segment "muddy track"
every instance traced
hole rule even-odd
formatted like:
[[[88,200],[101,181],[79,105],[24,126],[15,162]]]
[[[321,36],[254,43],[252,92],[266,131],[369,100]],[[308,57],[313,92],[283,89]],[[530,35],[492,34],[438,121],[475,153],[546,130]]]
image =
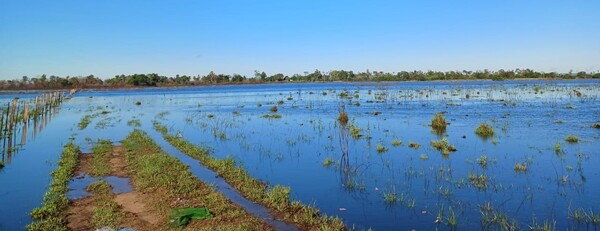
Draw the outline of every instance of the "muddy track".
[[[161,229],[159,221],[164,223],[165,218],[161,217],[158,213],[148,209],[148,205],[144,202],[149,200],[148,196],[135,190],[130,192],[116,195],[112,198],[120,207],[120,212],[123,216],[119,227],[130,227],[139,230],[157,230]],[[69,230],[95,230],[92,220],[93,212],[95,205],[96,196],[92,195],[84,198],[72,201],[67,211],[67,226]],[[121,177],[128,177],[125,158],[122,146],[113,146],[112,153],[110,160],[111,171],[109,175]],[[80,162],[76,171],[76,175],[84,174],[88,174],[91,164],[92,154],[81,154]]]

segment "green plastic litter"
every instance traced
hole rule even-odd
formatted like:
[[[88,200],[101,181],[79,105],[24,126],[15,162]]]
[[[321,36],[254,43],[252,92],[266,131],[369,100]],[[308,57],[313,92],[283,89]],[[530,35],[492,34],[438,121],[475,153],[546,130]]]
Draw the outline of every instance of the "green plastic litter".
[[[184,227],[193,219],[206,219],[214,217],[208,210],[207,208],[176,208],[172,209],[169,217],[169,224],[173,227]]]

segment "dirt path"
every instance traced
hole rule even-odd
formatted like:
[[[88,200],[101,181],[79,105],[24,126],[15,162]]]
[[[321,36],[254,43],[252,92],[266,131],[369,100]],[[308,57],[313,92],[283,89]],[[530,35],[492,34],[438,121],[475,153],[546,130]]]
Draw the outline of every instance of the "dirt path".
[[[119,212],[123,215],[119,227],[130,227],[136,230],[157,230],[161,229],[165,218],[163,218],[151,210],[145,201],[149,201],[150,198],[142,193],[133,190],[133,191],[126,193],[114,195],[113,199],[119,206]],[[94,224],[92,224],[92,220],[96,197],[93,195],[71,202],[67,211],[68,230],[95,230]],[[110,176],[125,177],[129,177],[127,173],[124,153],[122,146],[113,146],[112,154],[109,162],[111,167],[111,171]],[[81,154],[80,162],[76,171],[77,174],[87,174],[91,166],[92,154]]]

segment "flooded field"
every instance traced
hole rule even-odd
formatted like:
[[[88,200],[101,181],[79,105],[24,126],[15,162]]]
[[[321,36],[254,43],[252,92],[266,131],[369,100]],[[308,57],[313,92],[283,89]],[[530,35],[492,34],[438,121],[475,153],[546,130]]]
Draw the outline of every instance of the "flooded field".
[[[80,92],[38,120],[22,124],[8,140],[5,136],[0,173],[0,230],[21,230],[31,221],[29,211],[41,203],[62,148],[71,138],[87,153],[100,138],[120,143],[135,127],[145,131],[156,141],[164,142],[162,135],[154,129],[156,124],[164,125],[169,133],[202,147],[210,148],[212,157],[231,160],[248,171],[251,176],[272,185],[283,185],[291,188],[291,199],[313,206],[325,214],[341,218],[349,229],[402,230],[466,230],[515,228],[523,229],[596,230],[600,224],[600,120],[600,80],[578,80],[574,81],[430,82],[279,84]],[[87,175],[71,182],[73,198],[85,196],[82,185],[93,180]],[[0,105],[5,105],[15,97],[28,100],[36,93],[0,95]],[[197,166],[199,162],[170,153],[188,165]],[[119,184],[126,184],[128,179],[114,179]]]

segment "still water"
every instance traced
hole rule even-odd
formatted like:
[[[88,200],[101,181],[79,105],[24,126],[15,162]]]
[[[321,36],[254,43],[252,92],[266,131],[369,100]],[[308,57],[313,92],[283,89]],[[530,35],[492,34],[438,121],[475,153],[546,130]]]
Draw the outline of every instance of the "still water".
[[[279,184],[292,187],[292,198],[317,207],[324,213],[342,218],[350,228],[384,230],[481,229],[485,211],[505,215],[509,221],[516,221],[522,230],[546,222],[555,224],[558,230],[573,228],[593,230],[596,226],[590,222],[577,221],[572,215],[578,208],[597,216],[600,212],[600,148],[600,130],[590,127],[595,123],[600,123],[600,81],[594,80],[573,81],[433,82],[278,84],[80,92],[54,112],[42,125],[27,124],[25,142],[15,139],[19,145],[0,172],[0,230],[20,230],[29,222],[29,211],[40,204],[63,145],[72,137],[87,153],[96,139],[110,139],[117,143],[131,131],[138,120],[143,130],[151,131],[154,120],[164,123],[171,131],[196,144],[211,148],[218,158],[233,158],[255,177],[272,185]],[[449,125],[444,133],[433,132],[430,123],[436,113],[442,113]],[[432,147],[430,143],[444,138],[458,150],[446,155]],[[482,121],[493,126],[495,135],[485,140],[473,132]],[[342,109],[348,113],[350,120],[347,127],[339,125],[337,118]],[[94,115],[91,123],[83,130],[77,126],[83,115]],[[578,137],[580,142],[571,143],[564,141],[569,134]],[[262,118],[276,113],[269,110],[276,105],[279,119]],[[527,171],[515,171],[515,164],[526,165]],[[10,99],[16,95],[2,95],[0,101]],[[419,149],[409,147],[409,143],[421,144]],[[162,139],[156,132],[150,132],[156,140]],[[195,165],[199,162],[184,160],[186,164]],[[9,159],[5,152],[2,159]]]

